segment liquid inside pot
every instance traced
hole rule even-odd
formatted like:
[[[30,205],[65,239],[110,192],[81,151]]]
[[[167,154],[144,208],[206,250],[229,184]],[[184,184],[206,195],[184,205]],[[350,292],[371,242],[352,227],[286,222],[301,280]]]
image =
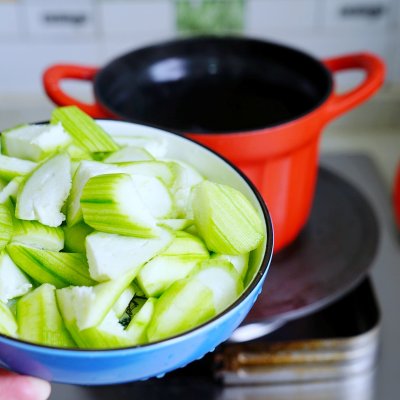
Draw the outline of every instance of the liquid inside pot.
[[[130,98],[126,98],[120,105],[121,112],[126,115],[135,115],[143,121],[174,130],[193,132],[231,132],[258,129],[287,121],[305,113],[315,102],[312,95],[305,93],[294,87],[281,87],[240,80],[233,82],[221,80],[217,83],[210,83],[205,80],[186,90],[178,88],[176,83],[164,83],[159,85],[146,87],[139,102],[137,93]],[[170,93],[166,97],[157,93]]]
[[[274,126],[299,118],[318,106],[327,98],[331,89],[331,77],[322,64],[306,55],[293,50],[270,44],[254,41],[203,39],[173,42],[164,46],[146,48],[129,54],[115,61],[102,70],[96,79],[97,97],[103,105],[117,115],[130,121],[153,125],[178,132],[213,133],[240,132]]]

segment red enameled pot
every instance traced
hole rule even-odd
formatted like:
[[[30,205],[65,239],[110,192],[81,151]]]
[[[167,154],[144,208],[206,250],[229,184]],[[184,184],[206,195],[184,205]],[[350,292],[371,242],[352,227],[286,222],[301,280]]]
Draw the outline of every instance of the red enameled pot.
[[[385,68],[381,58],[369,53],[350,54],[320,61],[301,51],[275,43],[255,39],[232,37],[200,37],[171,41],[135,50],[118,58],[101,68],[73,65],[53,65],[44,72],[44,87],[49,97],[58,105],[77,105],[93,117],[110,117],[153,126],[188,136],[218,152],[236,165],[253,181],[265,200],[271,213],[275,231],[275,253],[294,240],[307,221],[312,204],[318,168],[319,139],[326,124],[370,98],[383,83]],[[60,85],[64,79],[93,80],[95,104],[83,103],[65,93]],[[333,76],[336,72],[357,69],[365,71],[365,79],[356,87],[341,95],[335,92]]]

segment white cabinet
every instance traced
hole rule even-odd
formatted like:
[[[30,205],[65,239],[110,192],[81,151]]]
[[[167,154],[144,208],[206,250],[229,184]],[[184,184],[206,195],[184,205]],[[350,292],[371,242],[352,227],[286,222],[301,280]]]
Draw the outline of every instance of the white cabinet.
[[[66,2],[56,1],[42,1],[26,1],[21,11],[24,25],[24,29],[30,37],[45,38],[50,38],[58,40],[65,38],[77,38],[94,36],[96,29],[96,23],[95,2],[91,0],[82,0],[80,1],[74,0]]]
[[[372,34],[377,31],[384,31],[388,29],[392,13],[392,7],[395,3],[391,0],[325,0],[325,7],[322,18],[324,22],[324,27],[332,31],[340,32],[344,30],[348,32],[358,32],[362,31],[368,34]]]

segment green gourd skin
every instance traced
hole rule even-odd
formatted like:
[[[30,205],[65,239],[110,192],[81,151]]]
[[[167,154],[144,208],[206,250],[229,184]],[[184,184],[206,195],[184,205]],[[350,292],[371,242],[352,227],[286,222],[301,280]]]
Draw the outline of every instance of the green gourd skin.
[[[39,287],[18,300],[17,305],[18,336],[22,339],[45,345],[61,347],[77,347],[65,326],[63,320],[60,315],[56,300],[55,293],[56,288],[49,284],[44,284]]]

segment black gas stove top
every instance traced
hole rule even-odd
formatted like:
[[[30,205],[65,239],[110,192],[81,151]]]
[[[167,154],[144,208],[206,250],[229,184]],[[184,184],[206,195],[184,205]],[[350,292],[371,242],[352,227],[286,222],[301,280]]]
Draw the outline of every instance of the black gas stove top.
[[[381,236],[382,219],[376,203],[359,184],[363,169],[366,174],[363,179],[364,186],[368,188],[380,179],[370,160],[364,156],[338,155],[323,158],[313,210],[308,223],[299,237],[291,246],[275,256],[261,296],[245,322],[248,329],[265,324],[268,334],[243,343],[227,342],[202,359],[169,374],[162,378],[114,386],[84,387],[54,384],[51,399],[131,399],[145,396],[146,399],[225,399],[266,398],[272,392],[276,399],[293,398],[297,391],[312,387],[313,397],[320,389],[326,399],[337,398],[341,381],[346,386],[352,377],[373,379],[380,333],[380,293],[375,293],[374,269],[379,268],[375,264],[380,261],[381,239],[387,239],[385,231]],[[336,381],[336,389],[329,398],[329,382]]]

